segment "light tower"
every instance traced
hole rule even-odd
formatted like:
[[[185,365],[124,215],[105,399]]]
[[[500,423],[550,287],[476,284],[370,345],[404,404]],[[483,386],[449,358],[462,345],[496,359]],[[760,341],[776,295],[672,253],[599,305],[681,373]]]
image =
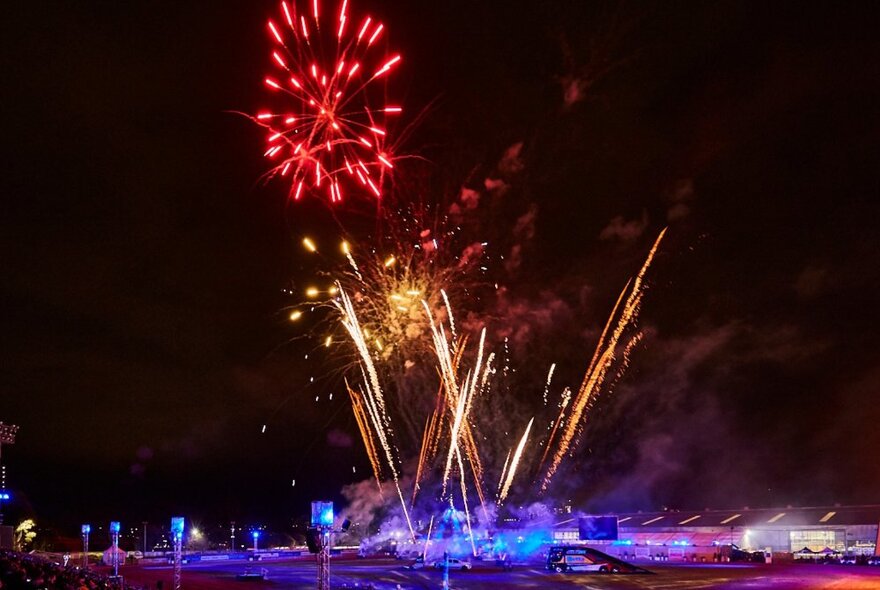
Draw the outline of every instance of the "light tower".
[[[172,590],[181,590],[181,584],[182,545],[184,530],[184,517],[172,517],[171,522],[171,531],[173,547],[173,575]]]
[[[0,525],[3,525],[3,501],[9,500],[10,497],[6,489],[6,476],[5,467],[2,463],[2,446],[5,444],[14,444],[19,427],[15,425],[5,424],[0,420]]]
[[[330,590],[330,535],[334,519],[333,503],[326,501],[313,501],[311,505],[311,524],[316,530],[320,539],[317,557],[317,590]]]
[[[119,566],[118,553],[119,550],[118,545],[119,535],[121,528],[120,521],[111,521],[109,529],[111,535],[112,549],[112,557],[111,557],[113,569],[113,576],[118,582],[118,570]]]
[[[83,543],[82,568],[87,570],[88,566],[89,537],[91,528],[89,524],[83,524],[81,527],[81,531]]]

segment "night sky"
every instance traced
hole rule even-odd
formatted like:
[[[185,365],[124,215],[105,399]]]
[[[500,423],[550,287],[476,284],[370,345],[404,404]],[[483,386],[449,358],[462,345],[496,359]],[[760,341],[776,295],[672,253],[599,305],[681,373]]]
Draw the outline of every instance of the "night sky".
[[[528,347],[539,383],[550,361],[559,360],[562,382],[577,385],[613,300],[663,226],[671,230],[654,269],[642,319],[646,335],[619,387],[599,405],[575,463],[581,476],[566,494],[593,509],[688,508],[879,502],[880,474],[874,455],[880,444],[880,311],[879,76],[876,20],[869,3],[739,2],[649,3],[537,2],[401,2],[356,0],[353,9],[381,16],[404,60],[392,83],[411,120],[425,107],[424,116],[400,148],[429,160],[434,187],[480,187],[509,147],[521,141],[524,171],[510,184],[513,215],[536,207],[535,231],[510,288],[533,309],[552,304],[562,307],[565,326],[535,326]],[[0,420],[21,425],[18,443],[2,450],[15,500],[8,513],[66,527],[90,520],[164,521],[174,511],[202,519],[283,522],[318,497],[338,498],[340,487],[370,474],[345,395],[315,404],[323,384],[307,385],[312,372],[282,308],[290,303],[281,290],[304,283],[307,267],[298,242],[303,232],[330,235],[326,207],[288,203],[281,184],[261,185],[263,135],[237,112],[261,108],[270,47],[264,20],[278,9],[275,2],[45,2],[7,5],[2,22],[3,74],[2,355]]]

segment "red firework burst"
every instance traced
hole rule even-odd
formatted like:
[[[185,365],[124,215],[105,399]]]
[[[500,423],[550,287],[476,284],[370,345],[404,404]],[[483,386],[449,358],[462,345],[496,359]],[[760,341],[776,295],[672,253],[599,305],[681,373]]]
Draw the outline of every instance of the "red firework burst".
[[[267,26],[271,38],[276,44],[271,55],[275,71],[265,78],[265,85],[286,100],[282,108],[274,112],[260,112],[253,119],[268,131],[266,155],[274,164],[267,175],[291,178],[291,198],[298,200],[307,192],[327,191],[330,202],[337,203],[343,200],[343,187],[350,184],[379,198],[386,169],[392,168],[392,157],[385,151],[386,117],[401,113],[402,107],[386,104],[383,87],[375,83],[400,63],[402,56],[381,51],[378,47],[385,26],[368,16],[355,25],[347,11],[348,0],[343,0],[336,14],[324,15],[319,0],[309,0],[305,10],[299,11],[295,1],[281,3],[281,21],[269,20]]]

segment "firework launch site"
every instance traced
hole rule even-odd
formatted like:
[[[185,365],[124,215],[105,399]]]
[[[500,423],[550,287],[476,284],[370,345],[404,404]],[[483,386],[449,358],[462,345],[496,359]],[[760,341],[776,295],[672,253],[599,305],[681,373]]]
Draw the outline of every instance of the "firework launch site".
[[[147,589],[166,585],[208,590],[232,588],[314,588],[316,579],[320,588],[394,590],[449,588],[565,588],[672,589],[677,588],[868,589],[880,586],[880,558],[876,554],[880,506],[841,506],[800,508],[646,512],[594,515],[584,515],[566,506],[550,511],[535,503],[518,518],[503,518],[483,530],[476,521],[469,532],[463,513],[448,508],[432,523],[415,522],[416,536],[411,540],[407,527],[385,529],[365,538],[357,525],[332,512],[331,503],[319,502],[313,526],[308,527],[305,546],[277,544],[283,536],[263,527],[242,536],[253,544],[236,550],[223,549],[220,538],[193,527],[182,533],[171,529],[159,535],[150,551],[125,551],[116,547],[137,547],[148,539],[126,534],[123,544],[110,528],[110,549],[84,557],[83,547],[58,538],[55,549],[69,544],[71,551],[37,551],[27,558],[33,563],[57,564],[58,571],[75,578],[80,567],[87,567],[90,580],[106,580],[120,588]],[[102,548],[104,534],[94,536]],[[82,537],[88,548],[89,530]]]
[[[724,590],[755,588],[774,590],[809,590],[832,589],[873,590],[880,582],[880,572],[841,565],[808,566],[797,564],[760,565],[756,564],[682,565],[657,564],[650,567],[651,574],[631,575],[583,573],[561,574],[547,571],[542,566],[521,565],[505,571],[493,565],[477,567],[469,571],[451,573],[448,587],[469,590],[496,588],[580,588],[633,590],[672,590],[682,588],[716,588]],[[242,587],[266,590],[283,588],[300,589],[314,588],[317,569],[313,561],[271,561],[250,569],[240,564],[218,563],[184,566],[184,582],[188,588],[208,590],[223,590]],[[433,590],[443,587],[443,573],[437,569],[408,570],[402,562],[388,559],[358,560],[342,558],[333,564],[333,588],[343,590]],[[133,585],[155,586],[156,581],[163,580],[166,586],[171,580],[170,567],[131,567],[126,575]],[[265,578],[245,583],[235,578],[246,571],[261,573]]]

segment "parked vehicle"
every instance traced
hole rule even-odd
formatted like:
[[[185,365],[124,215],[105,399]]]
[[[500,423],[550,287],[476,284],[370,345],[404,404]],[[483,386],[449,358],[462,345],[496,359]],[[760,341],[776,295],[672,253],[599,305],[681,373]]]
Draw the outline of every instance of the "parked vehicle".
[[[620,571],[617,565],[590,553],[587,549],[572,547],[553,547],[548,554],[546,569],[560,573],[571,572],[583,572],[616,573]]]
[[[449,569],[453,569],[465,571],[470,570],[472,566],[469,562],[465,561],[455,558],[450,558],[447,560],[441,560],[434,562],[434,568],[439,569],[444,569],[447,565],[447,561]]]
[[[420,569],[425,567],[425,562],[423,556],[417,556],[411,564],[405,566],[405,569],[413,570],[414,569]]]

